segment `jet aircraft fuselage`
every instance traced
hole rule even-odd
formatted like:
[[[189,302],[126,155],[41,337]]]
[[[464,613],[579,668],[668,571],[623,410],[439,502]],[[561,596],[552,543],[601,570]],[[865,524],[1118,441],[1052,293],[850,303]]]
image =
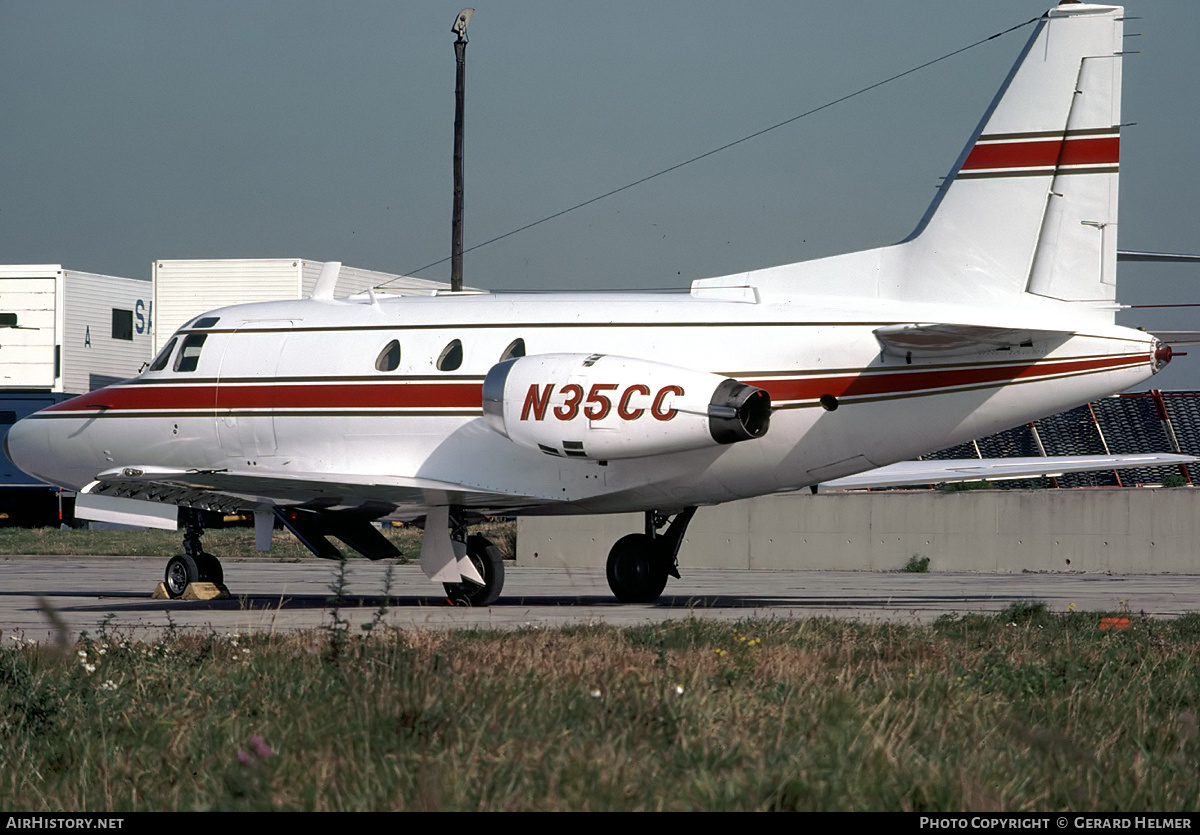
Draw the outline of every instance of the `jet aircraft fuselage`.
[[[142,376],[47,409],[14,425],[5,442],[13,460],[29,473],[85,493],[255,513],[262,533],[278,520],[321,556],[338,556],[329,535],[374,558],[396,551],[369,523],[378,519],[425,517],[421,565],[454,596],[480,605],[496,599],[504,569],[490,543],[466,535],[466,521],[483,514],[646,512],[645,531],[618,540],[607,561],[610,585],[622,601],[652,601],[663,591],[691,516],[699,506],[811,486],[886,465],[1067,409],[1143,382],[1170,359],[1170,348],[1146,333],[1116,326],[1116,248],[1123,9],[1072,1],[1047,11],[912,236],[892,246],[694,282],[687,294],[449,294],[428,298],[333,298],[336,264],[308,300],[229,307],[202,315],[181,328]],[[168,564],[166,586],[176,595],[191,581],[220,577],[219,563],[203,552],[193,523],[181,555]]]

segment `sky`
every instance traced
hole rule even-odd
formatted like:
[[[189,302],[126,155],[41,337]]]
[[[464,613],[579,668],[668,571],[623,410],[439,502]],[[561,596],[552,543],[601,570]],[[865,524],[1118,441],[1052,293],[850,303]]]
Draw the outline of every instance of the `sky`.
[[[165,3],[155,0],[0,0],[0,263],[60,263],[72,269],[149,279],[153,259],[299,257],[448,281],[449,262],[414,272],[449,255],[455,67],[451,25],[464,2],[250,0]],[[861,89],[1041,15],[1048,0],[877,2],[549,2],[476,0],[467,55],[465,246],[471,247]],[[691,280],[894,243],[912,231],[1032,30],[1024,27],[862,95],[464,256],[464,281],[484,289],[580,290],[686,287]],[[1200,169],[1194,161],[1200,111],[1200,4],[1190,0],[1149,0],[1128,5],[1123,111],[1120,248],[1200,253]],[[1200,266],[1123,263],[1119,271],[1118,299],[1127,304],[1200,302]],[[1151,329],[1200,330],[1200,308],[1126,311],[1118,321]],[[1156,388],[1200,388],[1200,349],[1150,381]]]

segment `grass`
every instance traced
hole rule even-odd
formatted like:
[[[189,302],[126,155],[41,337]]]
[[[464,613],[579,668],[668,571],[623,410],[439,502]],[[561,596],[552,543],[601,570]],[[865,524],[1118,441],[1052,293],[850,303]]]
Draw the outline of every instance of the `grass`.
[[[20,555],[93,556],[162,556],[181,552],[182,531],[138,530],[132,531],[41,528],[0,528],[0,554]],[[254,550],[254,533],[250,527],[205,530],[203,541],[205,550],[223,559],[269,556],[277,559],[292,560],[312,557],[311,553],[286,531],[275,531],[270,553],[266,555]],[[495,521],[472,526],[472,532],[489,537],[507,559],[515,556],[515,522]],[[406,558],[414,559],[419,556],[421,531],[414,527],[384,528],[384,534],[395,543]],[[345,555],[355,556],[349,548],[341,548]]]
[[[996,616],[949,617],[932,626],[867,625],[824,620],[723,623],[694,620],[621,629],[604,626],[508,632],[404,632],[383,628],[334,638],[329,629],[289,636],[174,635],[152,644],[131,643],[107,628],[63,650],[5,639],[0,655],[0,808],[25,811],[284,810],[755,810],[1190,811],[1200,802],[1200,615],[1162,623],[1131,615],[1129,629],[1100,631],[1098,613],[1051,614],[1037,603],[1022,603]]]
[[[907,561],[902,570],[907,573],[929,573],[930,558],[914,553]]]

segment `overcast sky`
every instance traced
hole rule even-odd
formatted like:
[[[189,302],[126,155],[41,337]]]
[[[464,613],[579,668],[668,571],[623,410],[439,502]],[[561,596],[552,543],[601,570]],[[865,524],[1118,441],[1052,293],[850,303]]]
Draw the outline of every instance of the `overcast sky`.
[[[193,3],[0,0],[0,263],[60,263],[72,269],[148,278],[154,258],[301,257],[405,274],[449,255],[454,74],[452,23],[463,2],[207,0]],[[477,244],[1039,16],[1047,0],[878,2],[477,2],[468,46],[466,247]],[[893,243],[912,230],[1032,30],[1025,27],[917,73],[615,196],[465,256],[465,281],[489,289],[606,289],[686,286],[690,280]],[[1122,133],[1121,248],[1200,252],[1197,232],[1200,2],[1160,0],[1132,4],[1125,73]],[[1125,303],[1200,302],[1200,268],[1122,263],[1118,296]],[[1122,322],[1166,329],[1200,329],[1200,309],[1123,313]],[[1163,388],[1200,388],[1200,350],[1152,381]],[[447,262],[418,275],[447,281]]]

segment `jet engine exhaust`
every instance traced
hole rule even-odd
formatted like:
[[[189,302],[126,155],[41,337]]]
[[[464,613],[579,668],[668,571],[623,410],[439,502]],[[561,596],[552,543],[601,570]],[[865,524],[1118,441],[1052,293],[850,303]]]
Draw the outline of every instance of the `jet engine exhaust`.
[[[729,378],[717,386],[709,405],[709,430],[714,440],[721,445],[763,437],[769,428],[771,408],[770,396],[766,391],[744,384]]]

